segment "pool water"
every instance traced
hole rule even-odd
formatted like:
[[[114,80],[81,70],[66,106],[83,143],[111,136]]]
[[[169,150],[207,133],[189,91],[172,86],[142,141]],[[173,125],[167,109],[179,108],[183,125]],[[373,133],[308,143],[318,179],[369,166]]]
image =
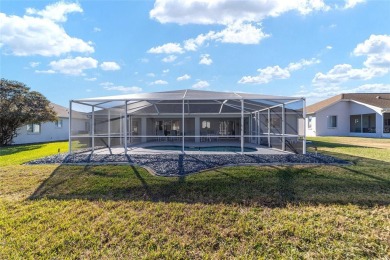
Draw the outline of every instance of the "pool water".
[[[233,146],[221,146],[201,147],[185,146],[185,151],[195,151],[216,152],[241,152],[241,147]],[[177,151],[181,151],[182,150],[182,146],[176,146],[170,145],[172,146],[154,146],[144,147],[144,149],[161,150]],[[257,149],[248,147],[244,147],[244,152],[253,152],[257,151]]]

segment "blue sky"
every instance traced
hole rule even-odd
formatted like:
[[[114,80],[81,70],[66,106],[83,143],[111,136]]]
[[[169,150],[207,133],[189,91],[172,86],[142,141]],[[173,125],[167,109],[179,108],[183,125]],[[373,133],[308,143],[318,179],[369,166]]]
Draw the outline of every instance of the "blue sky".
[[[1,77],[23,82],[32,89],[40,92],[53,102],[67,106],[70,99],[192,88],[219,91],[232,91],[291,96],[306,96],[309,104],[343,92],[390,92],[390,0],[349,0],[345,1],[305,0],[288,1],[280,0],[213,0],[101,1],[6,1],[0,3],[0,25]]]

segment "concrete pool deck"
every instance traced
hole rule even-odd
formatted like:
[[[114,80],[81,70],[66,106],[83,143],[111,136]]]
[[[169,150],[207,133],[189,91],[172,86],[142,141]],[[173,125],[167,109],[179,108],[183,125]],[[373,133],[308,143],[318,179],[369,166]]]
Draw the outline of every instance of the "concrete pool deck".
[[[130,155],[136,155],[151,154],[155,155],[162,154],[182,154],[181,150],[169,150],[151,149],[147,147],[164,146],[177,146],[181,147],[182,143],[180,142],[150,142],[148,143],[144,143],[129,145],[126,152]],[[281,150],[255,144],[247,143],[243,146],[249,148],[256,149],[256,151],[244,152],[244,154],[249,154],[253,155],[257,154],[272,155],[287,155],[293,153],[286,151],[281,151]],[[202,147],[220,147],[229,146],[240,147],[240,144],[236,142],[203,142],[199,143],[191,142],[186,142],[185,147],[195,148]],[[125,154],[125,151],[124,147],[114,147],[112,148],[106,148],[96,149],[93,154],[109,155],[110,154]],[[218,154],[241,154],[240,152],[218,151],[189,151],[189,150],[184,152],[187,154],[211,154],[209,155]],[[90,151],[82,154],[90,154]]]

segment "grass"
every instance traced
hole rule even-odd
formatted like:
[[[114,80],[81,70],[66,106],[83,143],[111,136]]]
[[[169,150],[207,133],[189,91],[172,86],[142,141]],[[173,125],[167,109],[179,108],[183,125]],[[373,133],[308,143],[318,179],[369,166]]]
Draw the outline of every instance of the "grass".
[[[366,148],[354,146],[346,153],[339,139],[316,138],[314,141],[321,151],[352,160],[356,165],[344,166],[245,167],[228,167],[179,178],[168,178],[152,176],[140,167],[118,166],[11,165],[0,168],[0,254],[0,259],[27,258],[136,258],[143,259],[180,258],[325,258],[390,258],[390,163],[383,160],[380,154],[375,158],[370,159],[362,157]]]
[[[43,143],[23,145],[18,145],[6,147],[0,147],[0,166],[15,165],[24,163],[32,160],[51,155],[55,154],[59,151],[63,153],[68,151],[68,141],[63,141],[61,142],[57,142]]]
[[[313,141],[314,146],[318,147],[319,151],[326,152],[330,152],[336,154],[347,155],[351,155],[357,157],[361,157],[373,159],[381,161],[390,162],[390,139],[378,138],[372,138],[350,137],[311,137],[307,139]]]

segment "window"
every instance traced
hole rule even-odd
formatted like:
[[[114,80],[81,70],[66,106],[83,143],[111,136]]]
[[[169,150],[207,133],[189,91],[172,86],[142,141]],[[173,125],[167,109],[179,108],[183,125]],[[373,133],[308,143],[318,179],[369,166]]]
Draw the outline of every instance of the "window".
[[[179,131],[180,129],[180,121],[172,121],[172,130]]]
[[[224,135],[235,135],[236,133],[235,129],[236,129],[235,125],[235,121],[229,120],[223,120],[219,121],[219,133],[217,134]]]
[[[27,127],[27,133],[32,133],[36,134],[40,133],[41,129],[41,128],[40,124],[28,124]]]
[[[362,126],[363,133],[375,133],[376,131],[376,118],[375,114],[366,114],[362,115],[362,120],[363,128]]]
[[[312,117],[309,117],[308,120],[308,129],[312,129]]]
[[[376,131],[376,115],[374,113],[370,114],[350,115],[350,132],[355,133],[375,133]]]
[[[383,118],[384,121],[383,126],[383,133],[390,133],[390,113],[384,113],[383,116],[384,120]]]
[[[63,122],[63,121],[61,118],[59,121],[58,119],[55,123],[55,126],[58,128],[62,128]]]
[[[337,116],[333,115],[332,116],[328,116],[328,128],[337,128]]]
[[[356,132],[360,133],[361,131],[361,115],[351,115],[350,118],[350,132]]]
[[[203,120],[202,123],[202,129],[210,129],[210,121]]]

